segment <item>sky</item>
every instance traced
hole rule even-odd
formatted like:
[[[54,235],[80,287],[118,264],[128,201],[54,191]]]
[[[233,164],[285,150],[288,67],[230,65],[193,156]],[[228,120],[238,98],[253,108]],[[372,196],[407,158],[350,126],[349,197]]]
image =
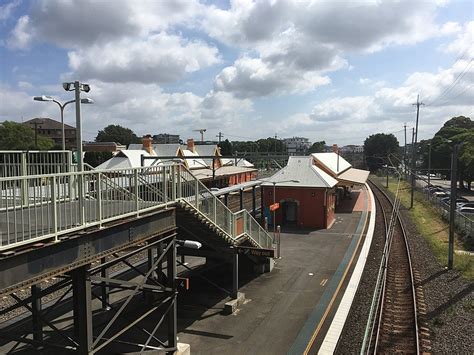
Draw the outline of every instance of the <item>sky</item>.
[[[415,124],[417,95],[420,95],[419,139],[430,139],[450,117],[462,115],[474,118],[474,6],[472,1],[416,0],[384,1],[380,0],[354,1],[283,1],[129,0],[0,0],[0,120],[25,121],[35,117],[47,117],[60,120],[59,107],[53,103],[33,101],[33,96],[50,95],[62,102],[74,99],[73,92],[63,91],[62,82],[78,80],[89,84],[92,91],[81,96],[93,98],[95,104],[81,106],[84,140],[94,140],[99,130],[110,124],[117,124],[131,129],[138,135],[165,133],[179,134],[183,140],[201,137],[195,129],[206,128],[205,140],[214,140],[221,131],[228,140],[252,140],[276,135],[280,138],[299,136],[314,142],[323,140],[329,145],[363,144],[364,138],[377,133],[393,133],[403,145],[405,123],[409,142]],[[74,104],[65,109],[65,123],[75,125]]]

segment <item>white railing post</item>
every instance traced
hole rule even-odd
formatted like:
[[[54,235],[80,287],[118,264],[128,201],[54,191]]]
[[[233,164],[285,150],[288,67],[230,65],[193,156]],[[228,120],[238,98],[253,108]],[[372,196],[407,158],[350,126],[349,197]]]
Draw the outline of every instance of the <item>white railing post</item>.
[[[135,200],[135,204],[137,218],[139,215],[139,197],[138,176],[138,171],[136,168],[134,171],[134,182]]]
[[[176,201],[177,197],[177,184],[175,168],[176,166],[174,165],[172,166],[171,167],[171,171],[172,195],[172,200],[175,201]]]
[[[98,215],[99,227],[103,226],[102,225],[102,188],[101,173],[97,173],[96,185],[97,199],[97,207]]]
[[[84,174],[83,172],[79,172],[77,178],[78,176],[78,199],[80,224],[83,225],[85,224],[85,214],[84,193]]]
[[[162,178],[162,185],[164,197],[165,208],[167,208],[168,198],[168,187],[167,176],[166,171],[167,173],[167,169],[166,167],[162,167],[162,173],[163,171]]]
[[[56,179],[53,175],[53,177],[51,177],[51,188],[50,195],[51,193],[52,213],[51,219],[52,221],[53,231],[56,243],[58,240],[58,222],[57,207],[56,186]]]
[[[236,214],[231,215],[233,216],[233,222],[232,235],[234,239],[237,237],[237,228],[236,224],[237,226],[236,219]]]
[[[216,225],[217,223],[217,198],[218,197],[214,196],[213,207],[214,205],[214,221]]]
[[[199,203],[198,199],[199,195],[199,182],[197,178],[195,178],[195,203],[196,209],[200,210],[199,209]]]
[[[28,206],[29,199],[28,192],[28,179],[22,179],[21,182],[21,193],[22,205],[24,206]],[[19,168],[20,168],[20,176],[27,176],[28,174],[27,161],[27,157],[25,152],[21,152],[21,164]]]

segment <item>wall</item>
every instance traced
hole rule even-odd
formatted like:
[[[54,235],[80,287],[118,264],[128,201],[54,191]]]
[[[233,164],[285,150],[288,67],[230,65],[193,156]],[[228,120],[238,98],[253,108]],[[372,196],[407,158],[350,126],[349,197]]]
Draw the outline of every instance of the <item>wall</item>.
[[[276,202],[280,202],[280,208],[282,200],[291,199],[299,201],[298,212],[297,210],[298,220],[298,226],[304,228],[326,228],[332,224],[334,220],[334,197],[329,189],[327,195],[329,208],[326,210],[325,195],[325,189],[319,188],[298,188],[280,187],[276,186]],[[269,207],[273,202],[273,186],[265,186],[263,189],[263,195],[264,207]],[[282,207],[276,211],[276,223],[282,225]]]

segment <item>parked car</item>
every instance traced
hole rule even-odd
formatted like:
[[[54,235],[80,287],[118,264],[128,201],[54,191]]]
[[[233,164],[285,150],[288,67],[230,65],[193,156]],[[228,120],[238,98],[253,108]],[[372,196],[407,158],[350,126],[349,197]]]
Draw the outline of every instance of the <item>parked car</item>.
[[[460,213],[467,214],[473,214],[474,216],[474,207],[462,207],[458,210]]]
[[[462,203],[466,203],[470,201],[469,200],[461,196],[456,198],[456,203],[457,205]],[[448,196],[450,197],[444,197],[440,200],[443,202],[447,204],[448,205],[450,205],[451,200],[449,199],[452,197]]]
[[[464,203],[460,203],[458,209],[461,208],[474,208],[474,202],[468,202]]]
[[[449,194],[447,192],[443,191],[435,191],[433,194],[435,197],[442,198],[449,196]]]

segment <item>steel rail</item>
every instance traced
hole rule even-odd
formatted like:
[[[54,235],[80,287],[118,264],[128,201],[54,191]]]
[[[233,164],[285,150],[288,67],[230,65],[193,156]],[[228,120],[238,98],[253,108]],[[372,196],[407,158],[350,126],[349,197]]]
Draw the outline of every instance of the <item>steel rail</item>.
[[[397,198],[394,204],[389,196],[380,187],[373,183],[371,183],[385,198],[389,202],[393,209],[396,220],[401,232],[400,236],[405,247],[404,252],[406,253],[408,266],[408,270],[410,278],[411,297],[413,302],[413,316],[416,353],[419,354],[420,352],[419,329],[418,324],[418,317],[415,286],[413,270],[405,225],[404,224],[399,213],[400,200]],[[384,301],[386,297],[386,280],[388,268],[388,263],[385,268],[383,284],[383,291],[381,295],[382,299],[381,300],[379,314],[379,321],[377,326],[376,341],[374,349],[374,353],[377,353],[377,349],[379,342],[379,337],[380,337],[383,313],[385,303]],[[390,256],[391,247],[393,235],[387,242],[389,243],[387,261]],[[396,228],[394,224],[392,228]],[[370,348],[366,349],[370,351]]]

